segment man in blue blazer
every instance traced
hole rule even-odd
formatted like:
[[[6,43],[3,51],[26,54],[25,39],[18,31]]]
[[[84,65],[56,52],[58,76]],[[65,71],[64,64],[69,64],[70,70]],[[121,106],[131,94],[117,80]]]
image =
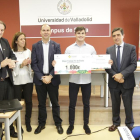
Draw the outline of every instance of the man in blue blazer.
[[[125,122],[126,126],[131,130],[132,130],[134,123],[132,107],[132,101],[135,84],[134,72],[137,67],[137,63],[136,48],[134,45],[128,44],[123,41],[124,35],[123,29],[121,28],[115,28],[112,32],[112,37],[115,44],[115,45],[112,46],[108,48],[106,52],[111,55],[111,59],[113,60],[113,64],[111,67],[111,69],[106,69],[106,71],[109,75],[109,83],[108,83],[111,95],[112,103],[112,113],[113,117],[112,118],[113,124],[110,128],[109,126],[109,131],[115,131],[120,124],[121,122],[120,116],[120,112],[121,96],[122,98],[125,110],[126,117]]]
[[[43,24],[41,28],[40,33],[42,37],[42,40],[32,45],[32,54],[31,58],[32,60],[31,65],[34,72],[34,78],[33,80],[35,84],[38,98],[39,103],[38,107],[39,111],[38,122],[39,124],[37,128],[34,133],[37,134],[41,132],[41,130],[45,128],[46,121],[47,117],[46,106],[46,100],[47,94],[48,92],[52,105],[52,109],[53,117],[58,133],[61,134],[63,133],[63,129],[61,125],[62,120],[60,117],[60,107],[58,103],[58,92],[60,81],[60,76],[58,75],[54,75],[54,67],[52,66],[52,62],[54,59],[54,54],[61,54],[60,45],[57,43],[51,40],[50,41],[51,30],[50,26],[46,24]]]

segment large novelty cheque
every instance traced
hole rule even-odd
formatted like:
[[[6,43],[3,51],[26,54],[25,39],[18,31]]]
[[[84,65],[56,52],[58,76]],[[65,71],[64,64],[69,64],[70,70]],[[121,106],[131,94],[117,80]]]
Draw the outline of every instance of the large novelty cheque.
[[[87,54],[89,55],[85,54],[58,54],[56,55],[55,53],[54,58],[55,62],[56,60],[56,64],[54,70],[56,71],[53,73],[58,74],[87,74],[91,73],[91,55]]]

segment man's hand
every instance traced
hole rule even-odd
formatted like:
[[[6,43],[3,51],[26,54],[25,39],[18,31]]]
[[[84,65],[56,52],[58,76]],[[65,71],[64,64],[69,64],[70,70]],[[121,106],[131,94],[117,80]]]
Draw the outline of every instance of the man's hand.
[[[8,65],[10,69],[13,69],[15,67],[15,63],[18,61],[14,60],[11,60],[11,58]]]
[[[1,66],[2,68],[7,66],[10,62],[10,58],[9,60],[7,57],[1,62]]]
[[[15,67],[15,63],[18,61],[14,60],[8,59],[6,56],[6,59],[1,62],[1,66],[2,68],[8,66],[9,66],[10,70],[11,69]]]
[[[113,79],[118,82],[122,79],[123,79],[123,75],[120,73],[116,74],[111,78],[115,78]]]
[[[111,66],[113,65],[113,60],[111,58],[108,63],[112,65]]]
[[[51,83],[51,79],[54,78],[50,75],[48,76],[43,76],[42,79],[43,83],[47,84]]]
[[[52,66],[55,67],[56,63],[56,61],[54,59],[52,62]]]
[[[124,79],[123,78],[118,82],[120,83],[124,83]]]

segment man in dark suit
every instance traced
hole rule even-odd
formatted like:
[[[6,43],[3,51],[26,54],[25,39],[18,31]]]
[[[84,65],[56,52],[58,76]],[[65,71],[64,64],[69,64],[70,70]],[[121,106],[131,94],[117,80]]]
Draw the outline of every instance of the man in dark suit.
[[[107,49],[106,53],[111,55],[111,59],[113,60],[113,64],[111,68],[112,69],[106,69],[106,71],[109,75],[109,83],[108,83],[111,95],[112,103],[112,111],[113,119],[112,117],[113,124],[110,128],[109,126],[109,131],[115,131],[120,124],[121,122],[120,116],[120,112],[121,96],[124,104],[124,105],[126,117],[125,122],[126,126],[131,130],[132,130],[134,123],[132,107],[132,100],[135,83],[134,72],[137,66],[137,60],[136,51],[136,47],[133,45],[123,42],[124,34],[123,29],[121,28],[115,28],[112,32],[112,37],[115,44]]]
[[[2,21],[0,21],[0,100],[3,100],[14,99],[13,84],[13,80],[11,70],[14,66],[15,67],[16,58],[11,49],[9,43],[6,39],[2,37],[6,28],[6,26],[4,22]],[[13,124],[10,127],[10,133],[11,137],[17,138],[17,134],[14,129]],[[0,124],[0,127],[2,127],[2,124]]]
[[[42,37],[42,40],[32,45],[32,54],[31,58],[32,60],[31,65],[34,72],[34,78],[33,80],[35,84],[38,98],[39,103],[38,107],[39,109],[39,113],[38,120],[39,124],[37,128],[34,133],[37,134],[41,132],[41,130],[45,128],[46,121],[47,117],[46,108],[46,98],[48,92],[52,105],[52,109],[53,117],[57,130],[58,133],[61,134],[63,133],[63,129],[61,125],[62,119],[61,121],[60,114],[60,107],[58,103],[58,92],[60,81],[60,76],[58,75],[54,75],[54,67],[52,66],[52,62],[54,59],[54,54],[61,54],[60,45],[55,42],[51,40],[50,41],[51,30],[50,26],[46,24],[45,24],[43,25],[42,25],[40,33]]]

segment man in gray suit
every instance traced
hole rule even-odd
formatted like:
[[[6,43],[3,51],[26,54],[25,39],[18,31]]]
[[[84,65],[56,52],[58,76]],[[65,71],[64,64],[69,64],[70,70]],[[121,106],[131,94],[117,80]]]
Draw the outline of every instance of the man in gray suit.
[[[106,69],[106,71],[109,75],[109,83],[108,83],[111,95],[112,103],[112,111],[113,119],[112,117],[113,125],[109,127],[109,131],[115,131],[120,124],[121,122],[120,116],[120,112],[121,96],[124,104],[124,105],[126,117],[125,122],[126,126],[131,130],[133,129],[134,122],[133,117],[132,104],[133,90],[134,92],[135,83],[134,72],[137,66],[137,63],[136,48],[134,45],[128,44],[123,41],[124,37],[124,33],[122,28],[114,28],[112,32],[112,37],[115,44],[107,49],[106,53],[111,55],[111,59],[113,60],[113,64],[111,67],[111,69]]]

